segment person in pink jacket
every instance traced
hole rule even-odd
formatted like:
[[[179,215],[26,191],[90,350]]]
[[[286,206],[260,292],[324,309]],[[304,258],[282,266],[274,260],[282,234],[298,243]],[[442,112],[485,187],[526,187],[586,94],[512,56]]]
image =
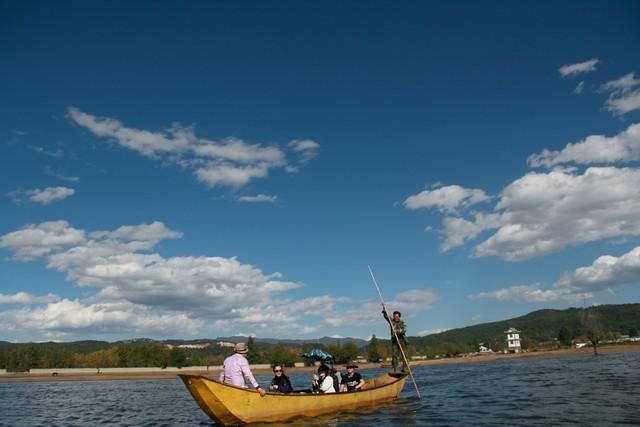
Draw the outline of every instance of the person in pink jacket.
[[[245,382],[247,381],[257,390],[264,396],[265,392],[255,379],[250,369],[247,357],[248,349],[245,343],[237,343],[234,348],[234,354],[226,358],[223,363],[223,370],[220,374],[219,381],[236,386],[242,387],[246,387]]]

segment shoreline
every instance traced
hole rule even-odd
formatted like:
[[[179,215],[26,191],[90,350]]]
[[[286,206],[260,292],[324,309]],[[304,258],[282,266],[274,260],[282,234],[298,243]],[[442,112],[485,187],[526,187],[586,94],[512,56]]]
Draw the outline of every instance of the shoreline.
[[[37,382],[82,381],[137,380],[155,380],[176,379],[178,374],[184,374],[203,375],[216,378],[220,371],[218,367],[207,370],[203,369],[191,369],[187,367],[182,369],[173,368],[167,371],[140,372],[139,368],[130,368],[131,372],[127,372],[127,368],[120,368],[115,372],[108,372],[74,373],[66,374],[62,368],[58,374],[8,373],[0,375],[0,383]],[[427,366],[474,363],[485,363],[495,361],[514,360],[539,357],[585,355],[593,354],[593,350],[590,348],[550,350],[512,354],[495,354],[412,361],[410,366],[415,369]],[[626,345],[608,345],[599,347],[599,353],[612,353],[634,351],[640,351],[640,344],[630,344]],[[316,367],[292,367],[286,369],[287,374],[313,372]],[[365,363],[359,365],[359,370],[377,369],[384,366],[379,363]],[[261,367],[252,367],[252,373],[259,375],[270,374],[272,369]],[[336,365],[339,369],[344,370],[344,365]]]

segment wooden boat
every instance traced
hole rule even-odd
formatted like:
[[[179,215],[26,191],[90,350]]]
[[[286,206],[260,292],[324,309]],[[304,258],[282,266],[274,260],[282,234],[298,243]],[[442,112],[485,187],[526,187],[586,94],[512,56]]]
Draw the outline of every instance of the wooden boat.
[[[216,422],[223,425],[240,425],[248,423],[281,421],[300,416],[313,416],[345,410],[396,399],[404,386],[407,378],[406,374],[388,373],[365,381],[365,385],[362,390],[354,392],[325,394],[297,393],[282,394],[268,392],[262,397],[258,391],[222,383],[204,376],[194,375],[179,375],[199,406]]]

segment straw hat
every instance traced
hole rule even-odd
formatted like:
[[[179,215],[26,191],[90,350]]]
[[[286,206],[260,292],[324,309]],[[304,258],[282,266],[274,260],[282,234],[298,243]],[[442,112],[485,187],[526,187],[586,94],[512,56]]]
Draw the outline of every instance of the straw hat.
[[[244,354],[248,353],[248,349],[245,343],[236,343],[234,347],[234,351],[237,353]]]

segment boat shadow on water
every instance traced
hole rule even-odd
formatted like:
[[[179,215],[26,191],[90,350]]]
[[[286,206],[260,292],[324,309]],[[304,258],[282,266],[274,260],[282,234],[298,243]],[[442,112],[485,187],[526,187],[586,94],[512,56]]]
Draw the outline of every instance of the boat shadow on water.
[[[422,406],[421,399],[414,397],[403,397],[389,402],[383,402],[370,406],[354,409],[343,409],[331,414],[321,415],[309,417],[303,415],[289,420],[277,422],[263,423],[253,423],[246,425],[249,427],[291,427],[314,426],[318,427],[322,426],[331,427],[386,425],[409,426],[421,424],[415,419]],[[211,425],[219,425],[214,423]]]

